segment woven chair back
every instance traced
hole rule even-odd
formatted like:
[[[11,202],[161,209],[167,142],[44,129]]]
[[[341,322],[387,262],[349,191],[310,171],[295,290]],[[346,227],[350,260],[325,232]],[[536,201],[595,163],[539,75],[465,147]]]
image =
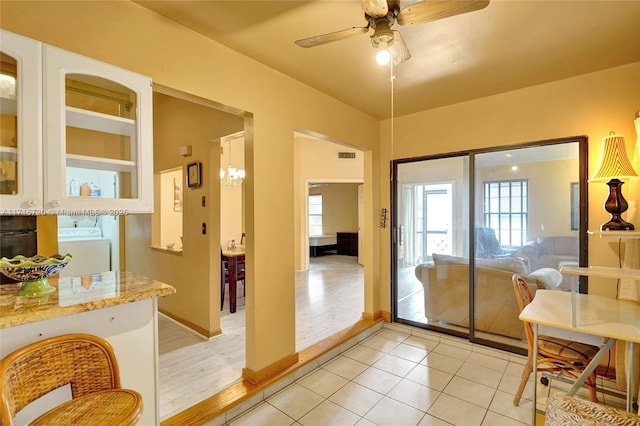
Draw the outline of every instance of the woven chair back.
[[[513,286],[517,302],[520,312],[533,300],[533,296],[529,287],[524,278],[516,274],[512,278]],[[527,340],[529,351],[532,351],[533,347],[534,335],[531,323],[522,321]]]
[[[0,417],[1,425],[11,425],[13,417],[29,403],[54,390],[69,384],[73,398],[98,391],[120,388],[119,370],[113,350],[109,343],[96,336],[84,334],[68,334],[36,342],[12,352],[0,361],[2,413]]]

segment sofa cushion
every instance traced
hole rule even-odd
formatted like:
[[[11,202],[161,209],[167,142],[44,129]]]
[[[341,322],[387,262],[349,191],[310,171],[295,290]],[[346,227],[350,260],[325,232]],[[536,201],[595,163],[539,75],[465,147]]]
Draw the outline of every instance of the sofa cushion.
[[[450,271],[451,267],[455,267],[458,271],[463,268],[468,270],[469,264],[467,258],[442,254],[433,253],[432,257],[436,270],[438,280],[444,280],[449,277],[449,273],[455,271]]]
[[[476,268],[486,268],[507,271],[524,276],[529,272],[527,266],[522,259],[514,257],[508,257],[504,258],[476,258]],[[439,280],[447,278],[450,271],[449,266],[469,268],[469,258],[433,253],[433,261],[436,267],[437,277]]]
[[[579,242],[577,237],[571,236],[555,236],[551,237],[541,237],[538,242],[541,254],[555,255],[576,256],[579,251]]]
[[[468,258],[443,254],[433,253],[432,256],[433,261],[436,266],[441,265],[455,264],[458,265],[469,265]]]
[[[519,275],[526,276],[528,272],[527,268],[525,264],[521,259],[514,257],[508,257],[506,258],[484,258],[476,259],[476,267],[482,267],[509,271]]]

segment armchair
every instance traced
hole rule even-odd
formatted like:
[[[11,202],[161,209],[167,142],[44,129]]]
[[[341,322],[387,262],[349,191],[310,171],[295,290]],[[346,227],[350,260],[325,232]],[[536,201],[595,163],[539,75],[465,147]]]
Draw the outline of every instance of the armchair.
[[[505,257],[512,256],[517,250],[503,249],[500,243],[496,236],[495,229],[481,227],[475,229],[475,242],[476,246],[475,249],[476,257],[480,258],[501,257]]]

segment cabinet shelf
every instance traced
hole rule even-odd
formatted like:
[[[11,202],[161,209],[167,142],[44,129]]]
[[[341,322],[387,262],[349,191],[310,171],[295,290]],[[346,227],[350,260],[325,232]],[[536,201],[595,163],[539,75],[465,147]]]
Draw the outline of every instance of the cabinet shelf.
[[[588,234],[593,235],[597,235],[601,238],[629,239],[640,239],[640,231],[587,231]]]
[[[66,163],[68,167],[84,168],[89,169],[123,172],[129,172],[134,173],[136,170],[136,163],[132,161],[113,159],[101,157],[95,157],[82,155],[68,154],[66,157]]]
[[[4,115],[17,116],[17,102],[15,98],[11,98],[2,96],[0,98],[0,114]]]
[[[66,125],[72,127],[103,132],[108,133],[133,137],[135,136],[136,128],[136,121],[134,120],[115,116],[67,106],[66,109]]]
[[[567,265],[567,266],[560,266],[560,272],[571,275],[591,276],[595,277],[640,280],[640,270],[638,269],[596,266],[586,267],[579,267]]]
[[[16,161],[17,155],[17,148],[12,147],[0,146],[0,159],[4,161]]]

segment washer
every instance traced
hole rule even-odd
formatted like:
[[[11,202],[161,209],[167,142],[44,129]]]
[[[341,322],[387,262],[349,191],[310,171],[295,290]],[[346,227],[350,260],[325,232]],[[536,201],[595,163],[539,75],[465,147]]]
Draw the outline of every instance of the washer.
[[[60,277],[78,276],[82,275],[95,274],[110,271],[110,242],[108,238],[103,238],[100,228],[94,227],[82,227],[78,228],[59,228],[58,233],[58,246],[60,254],[71,253],[72,259],[60,273]]]

